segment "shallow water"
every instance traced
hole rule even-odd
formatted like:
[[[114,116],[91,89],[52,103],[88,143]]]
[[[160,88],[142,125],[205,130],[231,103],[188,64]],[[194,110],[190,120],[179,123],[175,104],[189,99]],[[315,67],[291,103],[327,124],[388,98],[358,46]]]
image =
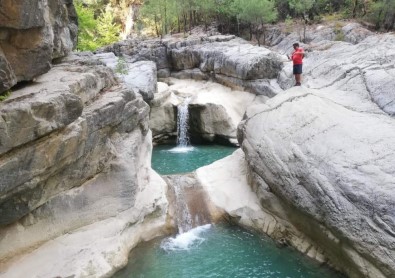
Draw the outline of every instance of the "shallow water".
[[[219,225],[204,225],[196,228],[188,232],[172,238],[159,239],[138,246],[131,254],[128,266],[113,277],[118,278],[195,278],[200,277],[251,278],[255,277],[264,278],[333,278],[342,276],[318,265],[290,248],[278,248],[274,242],[269,238],[256,235],[238,227]]]
[[[234,147],[215,145],[206,145],[182,147],[177,147],[173,145],[162,145],[154,147],[152,157],[152,168],[160,174],[164,175],[191,172],[200,167],[210,164],[215,161],[225,157],[233,153],[237,149]]]

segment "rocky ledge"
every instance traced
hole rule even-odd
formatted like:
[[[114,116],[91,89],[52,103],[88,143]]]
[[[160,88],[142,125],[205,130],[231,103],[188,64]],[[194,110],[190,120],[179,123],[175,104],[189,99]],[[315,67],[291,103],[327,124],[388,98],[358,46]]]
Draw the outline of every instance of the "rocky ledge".
[[[354,107],[344,96],[342,92],[331,91],[332,96],[336,101],[327,98],[323,92],[304,88],[297,88],[250,109],[247,113],[248,117],[240,126],[239,140],[261,197],[263,207],[272,211],[271,204],[265,202],[272,193],[279,198],[290,222],[318,245],[331,262],[351,277],[390,277],[395,270],[395,251],[393,247],[395,233],[395,220],[392,215],[395,208],[395,173],[393,144],[395,121],[383,112],[373,103],[363,109]]]
[[[0,4],[0,86],[0,93],[9,89],[18,82],[23,81],[29,81],[41,74],[45,73],[50,69],[53,58],[54,59],[66,56],[76,45],[78,28],[77,15],[74,8],[72,0],[40,0],[36,1],[22,0],[2,0]]]
[[[192,36],[186,39],[174,38],[174,37],[161,40],[150,40],[146,41],[130,40],[126,40],[105,48],[100,52],[112,52],[119,56],[124,56],[131,57],[132,61],[147,60],[154,61],[157,66],[158,72],[158,77],[168,77],[211,80],[231,87],[246,90],[258,95],[274,96],[277,91],[275,81],[282,68],[283,64],[281,56],[266,48],[254,46],[242,39],[229,35],[205,36]]]
[[[0,232],[0,266],[2,277],[21,277],[29,273],[33,276],[47,277],[64,276],[108,276],[127,263],[128,252],[141,240],[147,240],[166,232],[167,201],[165,195],[166,184],[150,167],[152,145],[151,133],[149,129],[149,107],[142,98],[117,78],[112,70],[88,53],[72,55],[27,86],[13,92],[12,96],[0,104],[1,117],[0,122]]]

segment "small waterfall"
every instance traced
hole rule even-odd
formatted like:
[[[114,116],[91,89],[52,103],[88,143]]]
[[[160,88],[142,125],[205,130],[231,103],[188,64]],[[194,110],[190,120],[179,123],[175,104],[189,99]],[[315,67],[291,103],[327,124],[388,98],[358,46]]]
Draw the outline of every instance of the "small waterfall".
[[[175,194],[176,212],[175,210],[176,215],[177,225],[179,233],[180,234],[184,233],[192,229],[193,225],[192,216],[189,210],[188,205],[184,196],[184,191],[182,187],[181,178],[182,177],[177,177],[174,181],[174,188]]]
[[[178,106],[177,125],[177,146],[183,148],[184,148],[188,147],[189,143],[188,128],[189,128],[188,124],[189,114],[188,110],[188,106],[191,100],[190,96],[189,98],[186,98],[182,104]]]
[[[211,223],[211,219],[208,207],[205,201],[207,199],[204,190],[197,184],[194,178],[186,176],[173,175],[175,176],[168,176],[167,180],[173,193],[173,198],[170,202],[172,205],[174,211],[174,215],[179,234],[182,234],[198,226]]]

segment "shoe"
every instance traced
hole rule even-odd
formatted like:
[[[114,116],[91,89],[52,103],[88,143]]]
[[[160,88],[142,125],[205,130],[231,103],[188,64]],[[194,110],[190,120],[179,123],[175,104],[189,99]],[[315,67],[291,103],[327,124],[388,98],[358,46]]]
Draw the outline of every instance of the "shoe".
[[[298,82],[294,85],[297,86],[301,86],[301,84],[302,83]]]

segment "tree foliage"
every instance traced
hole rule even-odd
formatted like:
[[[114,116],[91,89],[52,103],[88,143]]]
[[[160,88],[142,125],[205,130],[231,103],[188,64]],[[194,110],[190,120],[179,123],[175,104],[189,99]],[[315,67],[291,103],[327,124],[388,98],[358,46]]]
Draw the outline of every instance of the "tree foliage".
[[[370,18],[371,20],[375,25],[377,29],[392,30],[395,28],[395,0],[383,0],[381,1],[376,1],[372,3],[371,8]]]
[[[77,49],[82,51],[87,50],[93,51],[102,46],[113,43],[119,40],[119,36],[121,29],[120,24],[116,23],[111,9],[109,6],[103,7],[104,1],[95,0],[90,6],[81,1],[76,1],[75,5],[78,16],[79,24],[78,40]]]
[[[267,25],[278,20],[294,20],[299,19],[305,32],[306,25],[332,14],[338,14],[337,18],[354,18],[373,22],[377,29],[390,30],[395,28],[395,0],[75,0],[80,22],[80,31],[78,48],[82,50],[92,50],[102,45],[111,43],[119,38],[120,28],[126,29],[125,19],[126,15],[130,16],[130,8],[139,7],[138,22],[134,26],[139,30],[144,30],[153,35],[160,36],[173,33],[188,32],[195,26],[202,25],[208,28],[210,24],[215,24],[220,32],[248,36],[245,32],[249,31],[250,39],[255,38],[260,44],[263,34],[263,43],[265,43],[265,29]]]

